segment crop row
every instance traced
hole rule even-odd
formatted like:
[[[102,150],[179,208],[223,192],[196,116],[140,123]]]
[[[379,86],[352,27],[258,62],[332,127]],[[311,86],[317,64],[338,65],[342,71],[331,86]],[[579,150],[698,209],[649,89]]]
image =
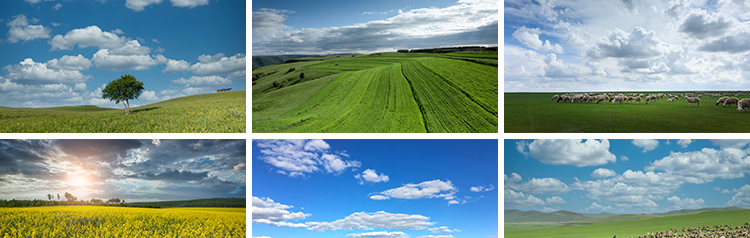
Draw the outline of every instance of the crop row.
[[[498,118],[475,102],[456,87],[451,85],[446,81],[455,80],[455,78],[442,79],[418,61],[414,60],[406,60],[402,62],[402,68],[404,76],[408,79],[414,91],[414,95],[420,107],[426,122],[429,132],[486,132],[497,132],[498,128]]]
[[[0,208],[0,233],[8,237],[27,237],[31,238],[42,237],[136,237],[246,237],[246,217],[244,213],[229,212],[193,211],[161,209],[107,207],[77,207],[44,207],[22,208]]]

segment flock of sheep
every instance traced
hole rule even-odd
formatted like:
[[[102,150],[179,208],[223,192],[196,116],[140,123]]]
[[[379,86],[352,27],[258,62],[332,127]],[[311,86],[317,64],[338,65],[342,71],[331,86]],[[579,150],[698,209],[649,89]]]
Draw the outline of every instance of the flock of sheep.
[[[692,228],[694,227],[685,227],[680,230],[675,228],[668,231],[652,233],[647,233],[643,235],[639,236],[639,238],[707,238],[719,238],[750,237],[750,222],[746,222],[744,225],[734,226],[730,224],[722,226],[720,225],[700,227]]]
[[[700,107],[700,98],[704,95],[697,93],[667,94],[663,93],[653,94],[642,94],[632,93],[627,95],[620,93],[621,94],[607,93],[583,93],[579,94],[572,94],[554,95],[551,100],[557,100],[557,102],[570,103],[588,103],[611,102],[613,105],[617,103],[637,102],[640,104],[642,100],[647,104],[652,103],[656,100],[667,98],[667,102],[674,102],[683,98],[688,102],[688,106],[690,106],[694,103]],[[722,103],[725,109],[727,105],[736,105],[739,112],[744,111],[744,108],[750,108],[750,98],[741,99],[741,100],[735,97],[722,97],[721,94],[715,93],[710,93],[706,96],[715,97],[721,97],[716,103],[716,105]],[[741,96],[741,94],[737,94],[736,96]]]

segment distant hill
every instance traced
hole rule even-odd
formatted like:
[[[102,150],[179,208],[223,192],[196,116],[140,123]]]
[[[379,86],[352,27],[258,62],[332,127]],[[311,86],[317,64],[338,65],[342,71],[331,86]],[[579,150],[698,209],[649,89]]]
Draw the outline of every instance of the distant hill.
[[[162,208],[175,207],[237,207],[246,208],[246,198],[211,198],[209,199],[183,200],[173,201],[151,202],[140,202],[128,203],[128,204],[137,206],[144,205],[157,206]]]
[[[252,69],[254,70],[263,66],[279,64],[284,62],[287,60],[297,58],[308,57],[311,55],[282,55],[278,56],[253,56],[252,59]]]
[[[616,216],[616,214],[606,213],[592,214],[578,213],[570,211],[564,210],[560,210],[548,213],[532,210],[528,211],[524,211],[513,209],[505,209],[505,222],[562,222],[575,221],[608,217],[611,216]]]

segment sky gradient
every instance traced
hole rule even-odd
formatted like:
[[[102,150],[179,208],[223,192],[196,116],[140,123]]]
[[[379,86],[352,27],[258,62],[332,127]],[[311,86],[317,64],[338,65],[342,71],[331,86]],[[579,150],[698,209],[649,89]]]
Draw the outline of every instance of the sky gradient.
[[[246,140],[158,140],[0,140],[0,199],[38,199],[47,200],[46,194],[63,195],[66,191],[83,200],[118,198],[132,202],[181,200],[231,197],[242,198],[246,197]]]
[[[245,89],[246,17],[244,1],[177,0],[75,1],[49,0],[9,0],[0,2],[0,106],[21,107],[44,107],[68,105],[92,105],[123,108],[122,104],[101,98],[103,86],[125,74],[131,74],[144,83],[145,89],[138,100],[131,101],[131,105],[137,106],[188,95],[215,92],[219,88]]]
[[[627,0],[585,1],[567,0],[537,2],[517,0],[505,0],[504,5],[504,82],[505,92],[532,91],[623,91],[638,90],[642,91],[671,90],[747,90],[750,86],[750,81],[746,80],[750,71],[750,21],[750,3],[743,1],[699,1],[679,0],[637,1]]]
[[[417,238],[480,237],[497,236],[498,226],[498,176],[498,140],[275,140],[253,140],[252,237],[410,237]]]
[[[661,213],[673,210],[692,208],[737,206],[750,208],[750,180],[746,177],[750,170],[750,140],[662,140],[639,139],[635,140],[505,140],[504,173],[504,204],[506,209],[536,210],[548,212],[559,210],[566,210],[584,213]]]
[[[381,1],[347,1],[264,0],[252,2],[252,33],[253,55],[311,54],[362,53],[393,51],[400,49],[413,49],[465,45],[498,46],[498,2],[493,0],[442,0],[434,1],[422,0],[400,1],[391,0]]]

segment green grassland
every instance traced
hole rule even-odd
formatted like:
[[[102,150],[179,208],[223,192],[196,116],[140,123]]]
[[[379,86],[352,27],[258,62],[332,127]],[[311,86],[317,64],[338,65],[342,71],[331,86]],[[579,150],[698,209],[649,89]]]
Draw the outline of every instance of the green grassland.
[[[292,59],[287,63],[262,67],[253,71],[252,105],[253,109],[253,132],[406,132],[411,133],[434,132],[477,132],[490,133],[497,132],[498,124],[497,86],[498,82],[497,54],[482,53],[478,54],[465,53],[456,55],[417,53],[379,53],[367,55],[343,55]]]
[[[130,115],[125,115],[124,109],[101,108],[94,106],[84,106],[45,108],[18,108],[0,107],[0,132],[6,133],[130,133],[246,133],[246,90],[240,90],[223,93],[211,93],[177,98],[143,106],[131,108]]]
[[[555,132],[570,133],[602,133],[613,132],[636,133],[703,133],[707,132],[734,133],[745,133],[750,132],[750,127],[740,126],[737,122],[743,121],[750,117],[750,112],[739,113],[736,106],[723,107],[714,105],[719,98],[703,96],[701,100],[701,108],[693,104],[689,106],[685,98],[670,103],[665,99],[657,100],[647,106],[643,100],[640,104],[631,102],[623,104],[601,103],[597,104],[577,103],[558,103],[550,99],[557,93],[504,93],[504,133],[551,133]]]
[[[554,237],[561,238],[611,237],[615,235],[619,237],[637,237],[648,232],[666,231],[675,228],[680,229],[684,227],[696,227],[731,224],[738,225],[750,221],[750,210],[743,210],[705,212],[682,215],[677,215],[634,220],[613,222],[599,223],[584,225],[573,225],[550,228],[532,229],[521,230],[521,229],[506,228],[504,232],[504,237],[513,237],[536,238]],[[539,224],[536,228],[543,226]],[[547,224],[551,226],[554,224]]]

